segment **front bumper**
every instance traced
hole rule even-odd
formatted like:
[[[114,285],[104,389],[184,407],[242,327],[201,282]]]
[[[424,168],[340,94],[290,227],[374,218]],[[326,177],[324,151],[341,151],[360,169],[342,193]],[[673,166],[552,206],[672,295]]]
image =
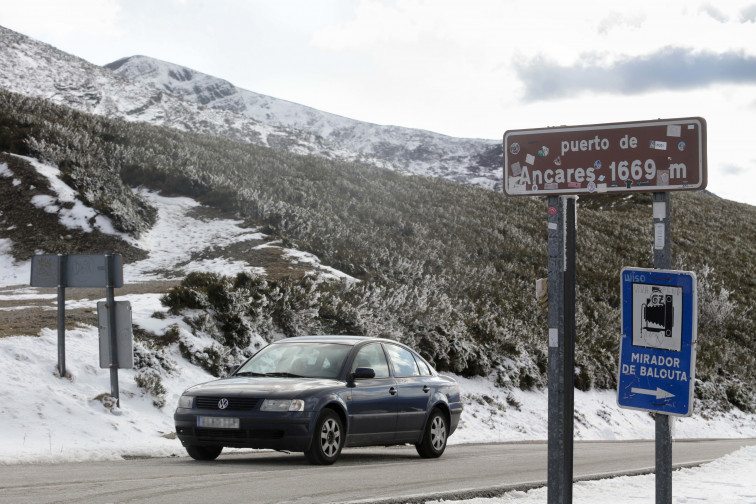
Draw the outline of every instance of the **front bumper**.
[[[315,420],[313,412],[298,412],[276,413],[253,411],[239,415],[240,411],[230,412],[226,415],[219,415],[217,411],[208,411],[178,408],[173,416],[177,435],[184,446],[205,446],[209,445],[244,448],[261,448],[301,452],[309,448],[312,437],[312,428]],[[225,429],[198,427],[198,416],[219,416],[236,417],[240,420],[238,429]]]

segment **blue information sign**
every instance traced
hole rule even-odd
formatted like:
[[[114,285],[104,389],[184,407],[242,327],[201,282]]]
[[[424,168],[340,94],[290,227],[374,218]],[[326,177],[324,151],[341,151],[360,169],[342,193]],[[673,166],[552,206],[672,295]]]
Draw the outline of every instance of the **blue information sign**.
[[[624,268],[621,273],[622,333],[620,352],[618,391],[618,403],[621,407],[651,411],[672,415],[689,416],[692,412],[695,371],[695,348],[697,333],[697,285],[695,273],[689,272],[652,269]]]

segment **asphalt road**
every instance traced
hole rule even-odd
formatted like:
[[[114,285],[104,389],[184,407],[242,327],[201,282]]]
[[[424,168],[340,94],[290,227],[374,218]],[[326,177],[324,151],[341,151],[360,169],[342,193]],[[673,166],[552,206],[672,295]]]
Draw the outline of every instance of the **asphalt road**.
[[[188,503],[241,502],[260,504],[275,503],[419,502],[432,498],[466,498],[497,495],[509,489],[523,489],[546,485],[547,445],[542,442],[497,444],[451,445],[439,460],[423,460],[418,457],[413,447],[346,449],[335,465],[326,467],[310,466],[302,455],[271,452],[252,452],[223,455],[215,462],[197,462],[186,457],[78,463],[6,465],[0,468],[0,503],[39,504],[84,502],[89,503]],[[617,474],[652,472],[654,464],[654,441],[636,441],[632,442],[575,442],[574,475],[576,479],[590,479]],[[720,457],[743,446],[756,444],[756,439],[678,441],[673,444],[673,465],[692,465]]]

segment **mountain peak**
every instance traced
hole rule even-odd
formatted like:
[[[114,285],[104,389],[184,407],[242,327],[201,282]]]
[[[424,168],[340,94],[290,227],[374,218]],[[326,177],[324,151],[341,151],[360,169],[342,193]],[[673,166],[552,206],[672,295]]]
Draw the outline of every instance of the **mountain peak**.
[[[492,189],[500,185],[500,171],[501,147],[498,141],[454,138],[423,130],[373,124],[314,109],[303,105],[240,88],[225,80],[179,65],[144,56],[134,56],[118,60],[106,66],[119,75],[135,81],[146,83],[182,99],[214,109],[229,111],[252,120],[291,131],[299,131],[321,141],[330,151],[326,156],[353,161],[357,160],[406,173],[437,176]]]
[[[297,153],[365,163],[405,173],[439,177],[492,189],[500,186],[501,145],[499,141],[455,138],[428,131],[363,122],[240,88],[225,80],[176,64],[141,55],[125,57],[101,67],[3,27],[0,31],[0,87],[24,95],[42,98],[86,112],[229,138],[236,141],[248,142]]]

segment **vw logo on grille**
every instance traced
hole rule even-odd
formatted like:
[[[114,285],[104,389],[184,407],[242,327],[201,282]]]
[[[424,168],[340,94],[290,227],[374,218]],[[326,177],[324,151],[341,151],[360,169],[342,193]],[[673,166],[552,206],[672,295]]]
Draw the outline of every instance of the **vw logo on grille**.
[[[229,404],[229,402],[227,398],[223,398],[219,400],[218,404],[218,408],[222,410],[227,408]]]

